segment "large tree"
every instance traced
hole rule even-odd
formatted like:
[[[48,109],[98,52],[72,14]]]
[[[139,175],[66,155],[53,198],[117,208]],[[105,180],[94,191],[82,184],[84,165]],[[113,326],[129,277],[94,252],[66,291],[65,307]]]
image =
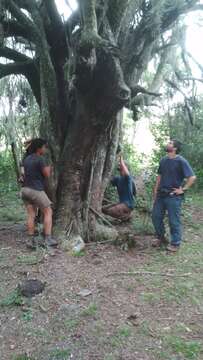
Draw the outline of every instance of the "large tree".
[[[54,0],[0,0],[0,56],[10,60],[0,64],[0,78],[13,74],[22,74],[27,78],[41,111],[41,134],[49,140],[54,171],[54,187],[56,215],[56,224],[64,234],[80,235],[83,239],[88,240],[95,237],[95,215],[90,209],[100,212],[105,189],[109,180],[116,154],[122,117],[122,107],[131,105],[134,110],[148,96],[153,97],[159,88],[163,64],[167,57],[169,45],[173,42],[173,29],[180,16],[201,7],[198,0],[78,0],[78,9],[65,21],[60,17]],[[157,67],[157,73],[148,90],[142,87],[140,82],[149,62],[159,52],[160,62]]]

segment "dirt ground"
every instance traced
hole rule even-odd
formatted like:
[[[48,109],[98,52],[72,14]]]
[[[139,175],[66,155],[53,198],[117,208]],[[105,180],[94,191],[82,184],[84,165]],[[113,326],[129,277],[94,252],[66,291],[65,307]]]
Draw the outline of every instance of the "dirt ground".
[[[63,360],[167,360],[203,359],[203,263],[202,259],[203,249],[202,235],[203,225],[203,208],[188,208],[184,220],[184,241],[178,254],[168,255],[164,249],[160,250],[151,249],[151,236],[136,235],[137,246],[132,250],[124,251],[118,246],[99,244],[88,245],[79,257],[58,250],[53,257],[42,249],[35,252],[27,250],[25,245],[26,234],[23,222],[15,223],[2,221],[0,225],[0,360]],[[45,291],[31,299],[22,298],[19,306],[9,300],[17,287],[24,279],[38,279],[45,283]]]

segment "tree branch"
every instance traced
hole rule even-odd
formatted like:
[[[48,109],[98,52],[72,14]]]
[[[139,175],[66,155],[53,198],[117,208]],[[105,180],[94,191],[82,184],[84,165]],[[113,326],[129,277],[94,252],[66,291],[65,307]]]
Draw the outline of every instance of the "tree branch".
[[[108,14],[107,14],[112,31],[117,39],[118,38],[122,23],[122,20],[130,2],[130,0],[111,0],[109,3],[109,7]]]
[[[203,83],[203,79],[194,77],[181,77],[181,81],[197,81]]]
[[[69,0],[65,0],[66,5],[67,5],[72,12],[74,11],[71,5],[70,4]]]
[[[62,19],[58,12],[56,5],[55,0],[44,0],[45,10],[48,15],[51,25],[46,26],[46,34],[47,32],[48,41],[52,49],[53,55],[54,53],[55,59],[58,57],[63,58],[65,64],[65,58],[68,58],[69,54],[70,46],[70,40],[66,33],[64,23],[63,25]],[[46,24],[46,20],[45,19],[44,24]]]
[[[52,24],[55,30],[56,31],[61,30],[63,27],[63,25],[61,17],[58,12],[56,5],[55,0],[44,0],[44,3],[48,14]]]
[[[160,59],[159,63],[157,67],[156,72],[152,81],[147,90],[146,89],[139,86],[132,89],[132,92],[134,97],[131,103],[131,107],[134,112],[134,114],[137,114],[137,110],[136,107],[139,106],[151,106],[153,98],[161,96],[163,94],[158,93],[158,92],[163,81],[163,78],[165,74],[165,64],[167,63],[170,56],[171,55],[172,47],[166,47],[162,53]],[[140,96],[136,94],[141,93]],[[173,42],[173,36],[172,38],[171,42],[172,40]]]
[[[32,35],[28,29],[23,28],[17,21],[13,20],[9,20],[5,21],[2,21],[2,25],[4,30],[4,37],[22,37],[26,39],[31,41],[32,39]]]
[[[82,42],[87,43],[94,45],[95,41],[99,38],[98,33],[97,23],[96,10],[96,0],[78,0],[79,2],[83,27],[82,38]]]
[[[25,68],[27,67],[28,63],[22,62],[14,62],[16,63],[0,64],[0,79],[9,75],[16,74],[20,74],[24,75],[25,73]]]
[[[155,54],[159,53],[167,48],[171,48],[171,47],[179,45],[177,44],[179,43],[174,41],[173,43],[171,42],[161,45],[163,46],[159,46],[155,48],[154,47],[153,53]]]
[[[28,61],[32,60],[32,59],[25,55],[13,49],[8,48],[10,47],[5,47],[1,48],[0,46],[0,56],[15,61],[20,62],[24,62],[24,63]]]
[[[3,10],[3,4],[2,0],[0,0],[0,47],[3,45],[4,41],[4,29],[2,24],[2,20],[4,16],[4,10],[3,12],[4,8]]]
[[[143,87],[139,85],[138,85],[132,88],[131,89],[131,96],[134,97],[139,93],[140,93],[156,97],[159,97],[163,95],[160,93],[155,92],[148,90]]]
[[[165,81],[168,85],[182,94],[184,98],[186,97],[185,93],[180,89],[176,83],[168,79],[165,79]]]
[[[187,112],[189,120],[192,126],[193,124],[194,126],[193,116],[190,108],[188,104],[188,99],[184,92],[178,87],[176,83],[168,79],[165,79],[165,82],[169,84],[169,86],[170,86],[174,89],[179,92],[183,95],[185,104],[185,108]]]
[[[15,4],[13,0],[7,0],[6,3],[6,7],[21,25],[22,26],[30,32],[30,36],[31,35],[34,42],[40,38],[40,34],[37,28],[33,22],[23,13],[18,5]]]
[[[174,2],[174,0],[171,0],[171,3],[169,0],[168,4],[169,5],[165,7],[165,10],[162,16],[162,21],[161,28],[162,32],[166,31],[167,29],[171,27],[171,26],[177,19],[181,14],[187,13],[190,11],[195,10],[197,0],[187,0],[183,3],[184,2]],[[174,3],[174,7],[173,5]]]
[[[196,5],[191,8],[191,11],[202,11],[203,9],[203,4],[198,4]]]
[[[32,60],[28,60],[30,61],[23,62],[23,61],[5,64],[0,64],[0,79],[10,75],[24,75],[27,79],[29,83],[37,102],[40,108],[41,104],[40,85],[40,81],[38,69],[36,62]]]
[[[77,10],[73,12],[70,17],[66,20],[65,25],[66,30],[71,33],[72,33],[73,29],[78,25],[80,25],[80,17],[79,10]]]
[[[191,59],[197,66],[200,70],[203,75],[203,66],[191,55],[193,54],[191,54],[187,51],[185,51],[186,55],[191,58]]]
[[[158,66],[157,67],[156,72],[150,85],[149,90],[155,92],[159,90],[163,81],[164,76],[167,71],[167,66],[165,65],[171,63],[170,59],[171,59],[173,49],[172,44],[174,44],[174,41],[176,37],[176,32],[175,30],[172,34],[171,39],[169,45],[171,42],[171,46],[165,47],[164,51],[161,54]]]
[[[146,67],[146,63],[152,58],[154,50],[157,41],[162,34],[171,27],[181,14],[186,13],[191,10],[197,0],[187,0],[179,2],[174,2],[174,0],[171,0],[166,2],[157,14],[157,6],[155,5],[147,7],[144,14],[138,22],[136,26],[131,26],[128,33],[124,46],[125,46],[123,50],[126,54],[126,60],[124,64],[125,68],[125,72],[128,77],[129,84],[132,78],[138,82],[142,73]]]

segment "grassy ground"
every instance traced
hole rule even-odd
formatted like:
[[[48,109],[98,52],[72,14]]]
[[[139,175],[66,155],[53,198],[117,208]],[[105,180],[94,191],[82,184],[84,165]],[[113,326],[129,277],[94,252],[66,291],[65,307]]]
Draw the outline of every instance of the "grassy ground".
[[[191,360],[203,360],[203,264],[202,260],[203,248],[202,236],[203,224],[203,198],[199,195],[188,199],[183,211],[184,231],[184,241],[178,254],[168,256],[164,249],[158,251],[151,248],[150,243],[152,239],[151,235],[142,235],[143,231],[150,234],[151,222],[135,213],[134,226],[138,247],[125,253],[118,247],[107,245],[96,245],[88,246],[82,256],[74,257],[59,250],[54,258],[43,251],[29,252],[25,246],[24,214],[18,201],[12,196],[6,200],[5,205],[0,207],[0,318],[1,327],[0,342],[0,360],[69,360]],[[17,284],[26,278],[37,278],[46,283],[44,292],[30,300],[22,297],[15,291]],[[89,295],[85,296],[80,292],[84,289],[89,289]]]

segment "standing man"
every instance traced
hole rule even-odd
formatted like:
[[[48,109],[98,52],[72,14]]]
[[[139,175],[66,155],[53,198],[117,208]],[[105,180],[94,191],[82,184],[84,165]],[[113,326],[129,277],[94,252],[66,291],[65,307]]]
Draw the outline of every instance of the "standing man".
[[[152,245],[155,247],[160,247],[162,243],[167,243],[165,236],[164,220],[165,212],[168,211],[168,216],[171,240],[170,245],[166,246],[168,251],[175,252],[178,250],[181,243],[181,207],[185,192],[190,188],[196,179],[196,177],[191,167],[186,159],[179,155],[181,148],[180,142],[176,140],[172,140],[167,144],[166,149],[167,155],[161,159],[159,166],[157,179],[154,190],[154,204],[152,214],[152,221],[156,232],[157,238]],[[186,180],[184,186],[183,184],[184,180]]]
[[[43,215],[44,233],[45,245],[50,246],[56,246],[57,242],[53,239],[51,235],[52,229],[52,213],[51,202],[44,190],[45,186],[45,179],[49,177],[51,172],[51,167],[46,165],[45,161],[43,157],[47,149],[47,142],[41,138],[33,139],[29,148],[29,155],[25,157],[23,161],[24,173],[24,181],[21,193],[26,207],[27,213],[27,226],[29,239],[26,245],[30,248],[36,248],[37,244],[37,241],[34,235],[35,231],[35,221],[36,211],[38,207]]]
[[[134,197],[136,192],[135,185],[135,184],[131,175],[130,174],[128,169],[121,155],[119,155],[119,166],[120,176],[115,176],[111,181],[112,185],[117,187],[117,189],[119,197],[119,203],[114,205],[106,206],[102,209],[103,213],[112,217],[115,218],[125,221],[129,220],[131,218],[133,209],[134,209],[135,204]]]

